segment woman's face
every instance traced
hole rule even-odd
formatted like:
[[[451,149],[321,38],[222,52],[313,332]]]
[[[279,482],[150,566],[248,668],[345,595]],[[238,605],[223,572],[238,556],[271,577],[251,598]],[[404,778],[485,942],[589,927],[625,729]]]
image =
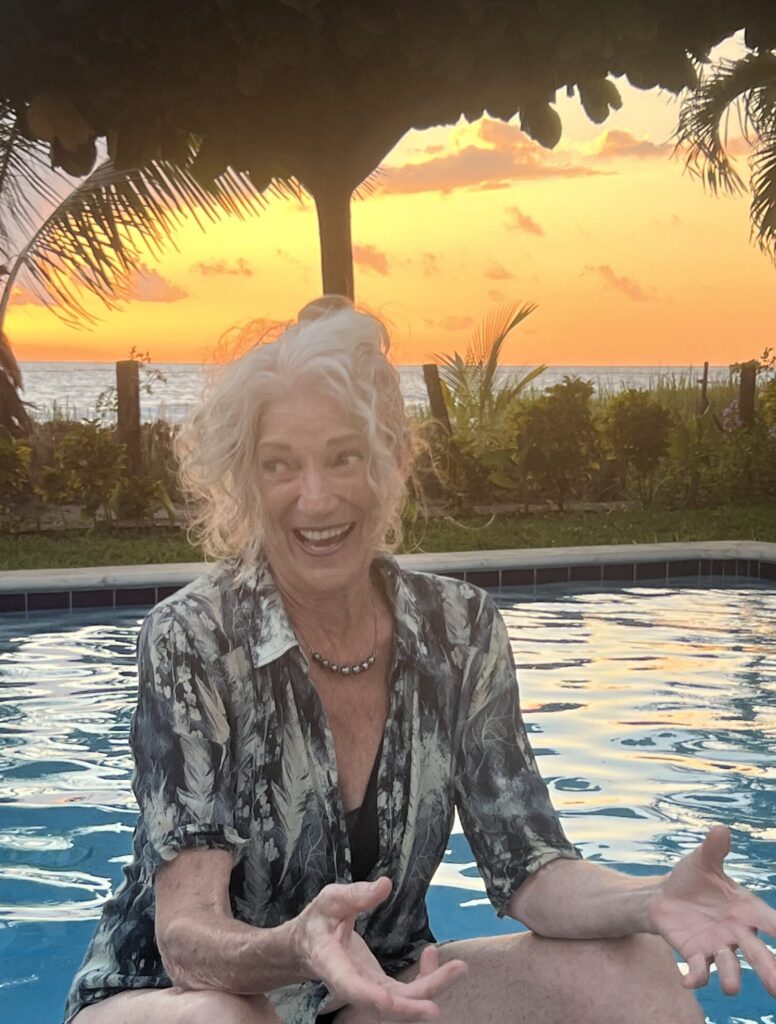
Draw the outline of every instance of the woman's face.
[[[312,392],[286,396],[269,406],[262,420],[258,456],[259,481],[264,510],[264,549],[280,588],[299,597],[335,592],[367,578],[376,549],[379,512],[376,496],[367,483],[367,443],[353,418],[332,398]]]

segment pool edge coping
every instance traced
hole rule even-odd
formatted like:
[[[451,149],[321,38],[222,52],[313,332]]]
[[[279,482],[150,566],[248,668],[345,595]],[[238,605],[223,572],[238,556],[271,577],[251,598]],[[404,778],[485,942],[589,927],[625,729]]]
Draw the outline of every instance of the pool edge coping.
[[[396,557],[403,568],[457,577],[484,587],[531,587],[553,583],[593,582],[622,585],[640,581],[661,582],[683,577],[725,576],[776,581],[776,543],[755,541],[700,541],[641,544],[512,549],[404,554]],[[123,566],[107,566],[64,569],[8,570],[0,572],[0,614],[58,610],[65,611],[152,605],[207,571],[213,563],[194,562]]]

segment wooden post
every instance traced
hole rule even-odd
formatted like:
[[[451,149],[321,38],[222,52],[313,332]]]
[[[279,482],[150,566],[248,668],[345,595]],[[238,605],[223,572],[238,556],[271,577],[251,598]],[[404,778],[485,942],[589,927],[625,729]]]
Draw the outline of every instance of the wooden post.
[[[126,453],[126,471],[129,476],[137,476],[141,469],[140,403],[139,398],[139,363],[135,360],[124,360],[116,362],[117,395],[117,437],[120,443],[124,445]]]
[[[758,362],[754,360],[741,364],[741,374],[738,407],[738,413],[741,424],[746,427],[751,428],[754,422],[755,393]]]
[[[698,382],[701,386],[701,391],[698,398],[696,414],[701,417],[709,405],[707,394],[709,362],[705,361],[703,365],[703,373],[702,377]]]
[[[422,368],[431,408],[432,418],[439,423],[447,437],[451,436],[452,432],[448,414],[442,391],[437,364],[423,364]]]

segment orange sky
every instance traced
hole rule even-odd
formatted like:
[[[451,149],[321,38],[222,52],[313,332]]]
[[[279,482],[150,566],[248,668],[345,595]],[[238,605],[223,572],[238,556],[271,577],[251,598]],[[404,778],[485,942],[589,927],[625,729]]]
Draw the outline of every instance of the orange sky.
[[[384,316],[392,328],[395,358],[401,363],[424,362],[435,353],[465,350],[473,328],[495,305],[531,301],[539,307],[508,342],[503,362],[566,364],[724,364],[758,356],[773,340],[774,266],[749,240],[748,197],[713,198],[684,171],[669,142],[679,108],[672,96],[639,92],[618,81],[625,105],[602,126],[589,124],[575,99],[557,98],[565,135],[554,152],[543,150],[512,125],[490,119],[408,134],[386,159],[375,193],[352,204],[357,299]],[[112,360],[126,357],[133,346],[150,353],[154,362],[208,360],[225,328],[253,318],[285,320],[321,290],[317,225],[312,202],[272,200],[261,217],[244,222],[225,220],[204,233],[191,223],[175,235],[176,246],[137,281],[137,298],[89,330],[74,331],[18,288],[5,327],[21,360]],[[746,177],[746,156],[737,165]]]

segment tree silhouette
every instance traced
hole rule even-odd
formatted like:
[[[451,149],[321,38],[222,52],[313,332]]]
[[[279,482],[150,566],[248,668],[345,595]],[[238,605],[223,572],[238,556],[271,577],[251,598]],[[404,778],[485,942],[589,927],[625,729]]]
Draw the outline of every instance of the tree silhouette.
[[[712,192],[742,192],[747,186],[734,167],[727,146],[727,121],[731,109],[737,109],[741,128],[751,144],[750,177],[752,235],[764,251],[776,259],[776,53],[765,50],[747,54],[736,61],[722,61],[702,76],[698,87],[682,104],[676,137],[678,145],[686,148],[687,168],[699,177]]]
[[[706,57],[710,48],[743,27],[760,42],[773,31],[772,5],[764,0],[596,0],[581,5],[575,0],[429,0],[397,0],[380,6],[365,0],[140,0],[128,4],[85,0],[6,0],[0,51],[0,92],[18,113],[28,135],[49,144],[52,164],[80,177],[92,172],[101,136],[117,171],[141,168],[156,160],[187,167],[203,188],[214,189],[229,174],[245,175],[260,193],[273,183],[299,182],[314,198],[319,220],[324,291],[353,294],[349,199],[407,130],[454,122],[462,113],[473,120],[484,111],[506,120],[519,112],[522,130],[544,146],[555,146],[563,129],[553,103],[559,88],[576,94],[590,119],[600,124],[621,101],[611,76],[625,75],[638,88],[662,87],[676,93],[696,84],[695,62]]]

